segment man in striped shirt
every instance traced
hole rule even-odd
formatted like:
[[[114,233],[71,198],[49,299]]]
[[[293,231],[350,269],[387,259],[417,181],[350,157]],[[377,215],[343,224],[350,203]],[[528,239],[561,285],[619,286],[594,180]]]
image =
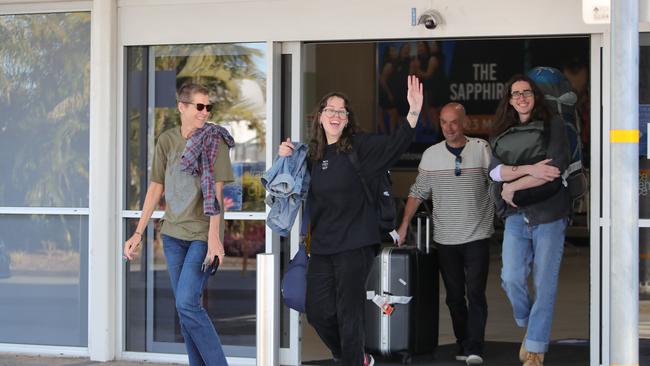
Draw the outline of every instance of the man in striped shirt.
[[[454,332],[459,347],[456,359],[471,365],[482,364],[484,337],[487,314],[486,288],[489,265],[489,240],[493,233],[494,204],[489,194],[488,166],[491,159],[489,144],[482,139],[466,137],[463,132],[463,122],[467,119],[464,107],[458,103],[449,103],[441,109],[440,124],[445,140],[428,148],[423,154],[415,183],[411,187],[402,222],[398,230],[400,237],[399,245],[403,244],[410,221],[423,200],[431,200],[433,205],[432,214],[434,232],[433,239],[437,243],[439,267],[447,293],[446,302],[450,310]]]

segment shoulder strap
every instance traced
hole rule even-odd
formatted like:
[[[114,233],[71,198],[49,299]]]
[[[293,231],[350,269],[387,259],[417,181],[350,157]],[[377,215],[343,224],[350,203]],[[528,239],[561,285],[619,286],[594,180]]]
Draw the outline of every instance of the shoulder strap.
[[[300,236],[306,236],[309,232],[310,218],[308,201],[306,198],[303,202],[302,206],[301,225],[300,232]]]
[[[310,253],[311,243],[311,230],[309,208],[308,199],[304,199],[302,206],[302,213],[300,233],[301,241],[299,248],[300,251],[304,246],[306,254]]]
[[[551,121],[545,120],[544,119],[543,126],[543,139],[545,146],[547,150],[550,143],[551,128]],[[564,123],[564,121],[562,118],[562,123]],[[564,128],[564,124],[562,127]]]
[[[365,180],[361,173],[360,165],[356,151],[353,148],[347,155],[356,172],[360,179],[365,192],[368,199],[371,204],[374,204],[375,201]]]

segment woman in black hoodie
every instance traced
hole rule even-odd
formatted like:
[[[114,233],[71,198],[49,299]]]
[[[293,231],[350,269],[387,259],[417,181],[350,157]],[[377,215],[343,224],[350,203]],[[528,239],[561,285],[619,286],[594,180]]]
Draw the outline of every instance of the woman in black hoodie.
[[[422,85],[417,77],[409,75],[407,97],[410,108],[406,116],[407,122],[403,122],[393,136],[361,133],[358,129],[349,101],[343,94],[335,92],[325,95],[320,102],[312,124],[312,135],[309,145],[308,159],[311,165],[311,178],[308,196],[309,214],[311,226],[311,255],[308,266],[306,307],[307,319],[333,354],[345,366],[373,365],[374,359],[364,351],[364,330],[365,282],[380,242],[378,217],[375,207],[368,201],[359,176],[348,155],[353,149],[358,157],[361,174],[367,183],[378,182],[378,177],[394,164],[410,145],[423,102]],[[279,156],[289,156],[294,148],[288,138],[279,148]]]

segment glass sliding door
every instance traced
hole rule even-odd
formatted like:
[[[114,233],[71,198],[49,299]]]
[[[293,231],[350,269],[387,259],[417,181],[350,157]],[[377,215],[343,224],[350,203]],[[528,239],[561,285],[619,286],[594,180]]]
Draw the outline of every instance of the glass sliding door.
[[[128,238],[135,228],[146,192],[156,139],[163,131],[180,126],[175,92],[184,83],[193,82],[205,85],[210,91],[211,102],[215,105],[208,120],[227,128],[235,138],[235,147],[230,151],[235,181],[227,185],[224,192],[225,217],[226,221],[224,244],[226,256],[216,275],[210,278],[202,300],[219,334],[228,357],[254,357],[256,340],[256,254],[265,251],[265,193],[259,179],[266,167],[264,139],[266,132],[266,65],[265,44],[248,43],[244,44],[215,44],[148,46],[127,47],[126,52],[126,92],[124,142],[125,147],[123,216],[124,238]],[[125,288],[125,351],[180,353],[185,352],[165,261],[159,229],[164,210],[164,200],[156,211],[143,239],[144,249],[140,257],[126,265]]]

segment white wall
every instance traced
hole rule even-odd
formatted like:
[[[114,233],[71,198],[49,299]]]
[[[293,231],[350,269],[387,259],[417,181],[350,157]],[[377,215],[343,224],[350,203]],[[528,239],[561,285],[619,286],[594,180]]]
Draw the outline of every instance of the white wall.
[[[503,0],[482,1],[468,0],[413,0],[409,2],[390,0],[250,0],[188,0],[179,5],[170,0],[122,0],[118,2],[119,12],[119,32],[121,43],[125,45],[184,43],[265,41],[374,39],[435,37],[444,38],[495,36],[559,35],[601,33],[607,29],[607,25],[586,25],[582,19],[582,0],[551,0],[537,1]],[[416,7],[418,15],[426,9],[435,9],[442,14],[444,23],[433,31],[421,26],[411,27],[411,7]]]

